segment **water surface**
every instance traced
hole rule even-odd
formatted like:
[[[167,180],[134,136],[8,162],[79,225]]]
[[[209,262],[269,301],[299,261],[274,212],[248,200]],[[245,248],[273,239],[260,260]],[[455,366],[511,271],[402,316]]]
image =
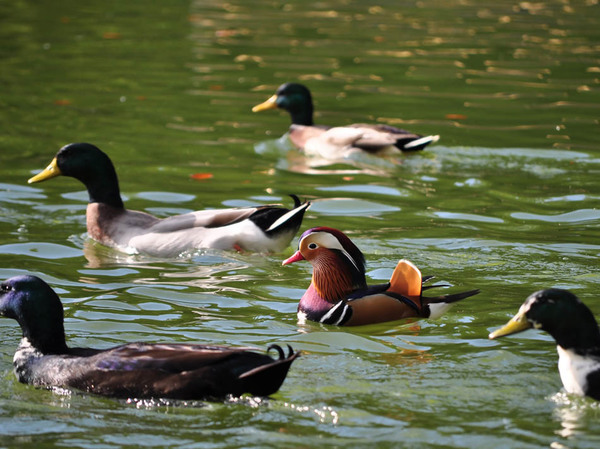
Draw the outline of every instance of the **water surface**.
[[[14,320],[0,320],[0,445],[8,447],[374,447],[596,448],[600,444],[599,404],[562,393],[554,344],[548,335],[535,331],[498,341],[488,341],[487,334],[511,317],[527,294],[550,285],[571,289],[600,316],[598,177],[600,173],[598,121],[600,20],[597,2],[347,1],[232,1],[175,1],[154,5],[143,2],[6,2],[1,5],[2,108],[0,208],[0,279],[27,272],[41,276],[59,292],[64,304],[70,345],[105,347],[138,340],[265,346],[276,341],[304,351],[279,393],[267,400],[248,398],[220,403],[175,404],[158,401],[118,401],[70,392],[43,391],[19,384],[12,373],[12,357],[21,334]],[[77,180],[61,178],[30,186],[25,181],[45,166],[62,144],[86,140],[105,150],[115,162],[127,207],[164,216],[199,209],[281,202],[290,205],[289,192],[314,201],[301,230],[322,224],[345,230],[368,257],[368,277],[374,282],[387,281],[398,258],[409,258],[427,274],[458,289],[480,288],[483,293],[458,304],[442,319],[391,323],[347,329],[313,324],[298,325],[294,311],[312,273],[309,264],[279,265],[290,253],[265,255],[202,251],[167,261],[123,254],[90,242],[85,233],[85,192]],[[275,110],[254,115],[250,110],[286,81],[302,81],[312,89],[319,123],[332,124],[373,121],[401,126],[422,134],[441,134],[439,143],[418,154],[391,160],[364,158],[328,166],[313,165],[283,139],[290,118]]]

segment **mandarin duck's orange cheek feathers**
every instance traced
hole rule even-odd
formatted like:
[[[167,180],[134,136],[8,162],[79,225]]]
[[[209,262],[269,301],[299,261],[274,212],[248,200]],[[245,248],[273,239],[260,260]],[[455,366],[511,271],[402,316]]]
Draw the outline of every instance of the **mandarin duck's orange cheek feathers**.
[[[313,285],[321,296],[328,301],[336,301],[341,299],[346,295],[357,289],[366,287],[364,256],[356,246],[341,232],[335,229],[324,227],[318,227],[307,230],[301,237],[298,252],[285,261],[284,264],[292,263],[299,260],[308,260],[313,266]]]

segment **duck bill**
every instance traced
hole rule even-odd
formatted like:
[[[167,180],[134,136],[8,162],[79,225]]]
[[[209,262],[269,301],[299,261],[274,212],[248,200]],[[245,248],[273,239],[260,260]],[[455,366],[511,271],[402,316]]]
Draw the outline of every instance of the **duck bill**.
[[[252,112],[258,112],[271,109],[276,109],[277,107],[277,95],[272,95],[269,99],[262,103],[257,105],[252,108]]]
[[[519,312],[507,323],[502,327],[491,333],[488,338],[493,339],[500,337],[517,333],[528,329],[532,327],[531,323],[527,319],[524,313]]]
[[[48,167],[38,174],[29,179],[28,182],[29,184],[43,181],[58,176],[62,174],[58,167],[56,158],[54,158],[48,166]]]
[[[305,260],[305,259],[301,253],[300,251],[296,251],[291,257],[287,259],[282,262],[282,265],[286,265],[303,260]]]

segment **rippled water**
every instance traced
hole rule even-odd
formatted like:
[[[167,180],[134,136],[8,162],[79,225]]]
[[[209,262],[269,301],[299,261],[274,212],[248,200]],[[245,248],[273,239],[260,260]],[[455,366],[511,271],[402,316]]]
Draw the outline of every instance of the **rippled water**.
[[[498,341],[487,340],[488,333],[508,319],[531,291],[550,286],[570,288],[600,316],[598,177],[600,172],[598,125],[600,20],[597,2],[350,1],[292,2],[234,0],[226,3],[209,1],[149,3],[4,2],[1,6],[2,122],[0,162],[0,279],[29,271],[44,278],[60,293],[66,309],[66,327],[70,345],[104,347],[137,340],[196,342],[264,347],[273,342],[289,343],[303,352],[280,391],[269,400],[247,398],[220,403],[175,404],[157,401],[118,401],[64,391],[45,391],[18,384],[12,372],[12,357],[21,334],[14,320],[0,320],[0,446],[137,447],[511,447],[596,448],[600,444],[599,404],[562,393],[554,345],[548,335],[533,331]],[[30,187],[25,181],[47,164],[59,147],[71,141],[90,141],[106,151],[115,161],[127,207],[163,216],[199,209],[273,202],[291,203],[289,192],[314,201],[301,229],[323,224],[345,230],[366,254],[371,281],[387,281],[398,258],[409,258],[427,274],[462,289],[480,288],[483,293],[458,304],[443,318],[348,328],[296,323],[296,304],[309,282],[309,264],[279,265],[291,253],[263,255],[202,251],[166,261],[122,254],[88,241],[85,231],[85,192],[76,180],[61,178]],[[325,167],[305,158],[282,139],[290,118],[274,111],[252,114],[251,107],[267,98],[283,82],[300,80],[313,90],[319,124],[338,124],[377,120],[425,134],[441,134],[441,141],[424,152],[394,160],[363,158]]]

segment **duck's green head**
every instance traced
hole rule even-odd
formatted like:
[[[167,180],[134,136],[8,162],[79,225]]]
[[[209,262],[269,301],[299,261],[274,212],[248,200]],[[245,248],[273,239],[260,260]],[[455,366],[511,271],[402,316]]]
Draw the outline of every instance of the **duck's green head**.
[[[86,186],[90,197],[90,202],[103,202],[118,207],[124,207],[120,195],[117,175],[111,160],[107,155],[94,145],[87,143],[71,143],[61,148],[46,169],[29,179],[27,183],[36,183],[62,175],[76,178]]]
[[[559,345],[565,349],[576,348],[582,349],[594,347],[600,347],[600,332],[596,321],[590,309],[573,294],[566,290],[553,288],[539,291],[529,296],[520,308],[518,312],[506,325],[490,334],[491,339],[513,334],[532,328],[541,329],[552,335]]]
[[[311,94],[307,87],[301,84],[295,83],[285,83],[279,87],[274,95],[264,102],[253,107],[251,111],[256,112],[278,108],[288,111],[291,116],[293,124],[313,126],[313,106]]]
[[[16,320],[22,328],[24,338],[27,338],[32,345],[43,353],[62,353],[66,348],[63,320],[63,308],[59,298],[49,285],[37,276],[23,275],[10,278],[0,284],[0,316],[11,318]]]

